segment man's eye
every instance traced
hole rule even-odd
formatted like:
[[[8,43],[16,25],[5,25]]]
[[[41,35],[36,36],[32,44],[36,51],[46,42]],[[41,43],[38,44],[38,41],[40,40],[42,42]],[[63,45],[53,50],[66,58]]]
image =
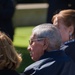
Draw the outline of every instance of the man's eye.
[[[34,41],[30,40],[29,41],[30,46]]]

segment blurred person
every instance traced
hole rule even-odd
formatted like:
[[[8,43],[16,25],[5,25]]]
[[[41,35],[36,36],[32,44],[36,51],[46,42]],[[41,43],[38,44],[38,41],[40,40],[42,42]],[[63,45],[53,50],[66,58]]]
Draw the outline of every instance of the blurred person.
[[[2,31],[6,33],[11,39],[13,42],[14,33],[14,29],[12,20],[15,10],[15,4],[14,0],[0,0],[0,31]]]
[[[33,28],[32,33],[30,37],[29,43],[28,50],[30,53],[30,55],[32,59],[32,60],[36,61],[34,63],[30,65],[26,68],[25,67],[24,73],[20,74],[23,75],[75,75],[75,63],[67,56],[63,50],[59,50],[61,45],[61,40],[62,42],[61,37],[59,31],[55,26],[52,25],[54,24],[48,24],[44,23],[46,24],[41,24]]]
[[[61,33],[63,45],[64,43],[67,47],[65,50],[66,54],[69,56],[75,61],[75,10],[71,9],[66,9],[68,10],[63,10],[61,11],[57,14],[53,16],[52,21],[55,26],[59,29],[60,33]]]
[[[75,0],[47,0],[49,5],[47,13],[47,23],[51,23],[51,20],[53,16],[54,15],[62,10],[67,9],[75,9]]]
[[[0,75],[20,75],[16,72],[16,68],[18,68],[22,60],[21,56],[17,53],[14,47],[10,38],[4,33],[0,31]]]

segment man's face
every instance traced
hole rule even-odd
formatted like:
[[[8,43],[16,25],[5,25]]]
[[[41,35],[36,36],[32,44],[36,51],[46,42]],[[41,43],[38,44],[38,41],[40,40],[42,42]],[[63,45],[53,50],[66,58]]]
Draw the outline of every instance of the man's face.
[[[36,61],[39,60],[39,59],[44,53],[43,47],[44,43],[44,38],[38,38],[32,34],[30,38],[30,40],[29,44],[28,49],[30,53],[30,55],[32,59],[32,60]]]

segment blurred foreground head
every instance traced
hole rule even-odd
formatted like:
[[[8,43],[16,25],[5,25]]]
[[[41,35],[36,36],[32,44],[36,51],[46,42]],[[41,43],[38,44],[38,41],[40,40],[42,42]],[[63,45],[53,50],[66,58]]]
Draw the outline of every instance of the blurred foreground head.
[[[22,60],[21,56],[17,53],[10,38],[4,33],[0,32],[0,69],[5,69],[3,68],[12,69],[17,69],[15,68],[19,67],[20,64]]]

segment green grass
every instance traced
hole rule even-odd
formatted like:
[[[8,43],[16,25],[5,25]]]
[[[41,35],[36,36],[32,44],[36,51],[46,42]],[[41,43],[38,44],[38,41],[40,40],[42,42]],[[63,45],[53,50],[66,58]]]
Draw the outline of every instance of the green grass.
[[[27,47],[28,45],[29,35],[30,37],[31,32],[33,27],[31,26],[32,27],[28,26],[30,27],[18,27],[15,29],[14,42],[15,47],[16,46],[23,47]]]
[[[26,67],[32,63],[33,62],[31,58],[30,57],[28,50],[27,52],[27,47],[29,43],[28,41],[31,34],[32,28],[35,26],[31,26],[27,27],[28,26],[24,27],[19,27],[15,28],[15,32],[14,39],[13,43],[17,51],[22,54],[22,59],[23,59],[21,64],[19,68],[17,70],[19,73],[24,71],[25,67]]]

